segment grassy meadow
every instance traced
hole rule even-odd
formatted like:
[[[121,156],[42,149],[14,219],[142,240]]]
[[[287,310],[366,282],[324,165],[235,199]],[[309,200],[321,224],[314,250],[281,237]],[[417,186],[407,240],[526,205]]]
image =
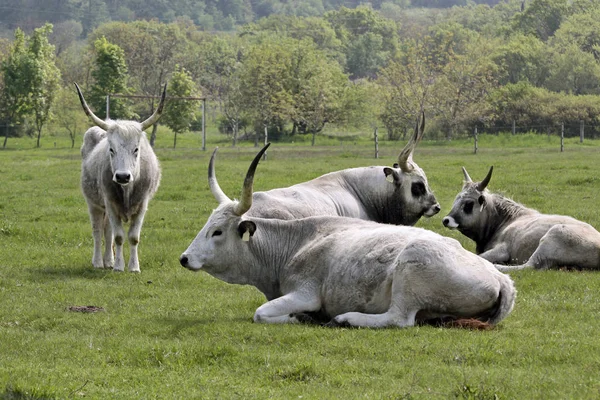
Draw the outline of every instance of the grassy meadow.
[[[147,213],[139,249],[141,274],[119,273],[91,268],[92,238],[85,202],[79,188],[80,150],[60,141],[35,149],[32,139],[9,139],[8,149],[0,152],[0,398],[13,399],[205,399],[355,399],[467,398],[480,399],[595,399],[600,397],[600,272],[524,271],[512,273],[519,293],[514,311],[491,332],[428,327],[401,329],[336,329],[299,325],[262,325],[252,323],[253,311],[266,300],[256,288],[226,284],[206,274],[187,271],[177,261],[217,205],[209,190],[205,173],[212,148],[220,146],[215,169],[222,189],[231,197],[238,197],[247,167],[257,150],[249,143],[236,148],[211,136],[204,152],[197,135],[179,136],[177,149],[172,149],[172,137],[159,138],[156,149],[163,171],[161,186]],[[416,225],[459,239],[468,250],[475,250],[471,241],[445,228],[441,224],[462,184],[461,166],[465,166],[474,180],[481,180],[493,164],[494,174],[489,188],[543,212],[571,215],[600,228],[600,140],[568,139],[561,154],[557,137],[518,135],[480,136],[478,154],[474,156],[471,141],[422,142],[413,158],[426,172],[443,210],[437,215]],[[373,143],[365,139],[339,141],[331,139],[311,148],[310,143],[272,143],[267,160],[259,165],[255,179],[255,191],[291,185],[341,168],[392,164],[404,143],[380,142],[380,160],[373,159]],[[72,312],[68,307],[93,305],[104,309],[95,313]]]

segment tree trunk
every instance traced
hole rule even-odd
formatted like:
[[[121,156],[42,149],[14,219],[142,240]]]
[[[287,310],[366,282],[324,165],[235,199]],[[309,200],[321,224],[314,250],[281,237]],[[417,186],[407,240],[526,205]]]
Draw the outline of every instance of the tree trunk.
[[[177,136],[177,132],[174,132],[174,139],[173,146],[174,150],[176,148]]]
[[[40,148],[40,144],[41,132],[41,127],[38,131],[37,138],[37,142],[36,147],[39,148]]]
[[[312,137],[311,147],[312,146],[316,145],[315,144],[316,134],[316,132],[313,132]]]
[[[151,147],[154,147],[156,136],[157,128],[158,124],[156,122],[153,126],[152,132],[151,134],[150,143]]]
[[[233,140],[232,147],[236,147],[237,143],[238,131],[238,124],[236,120],[233,124]]]

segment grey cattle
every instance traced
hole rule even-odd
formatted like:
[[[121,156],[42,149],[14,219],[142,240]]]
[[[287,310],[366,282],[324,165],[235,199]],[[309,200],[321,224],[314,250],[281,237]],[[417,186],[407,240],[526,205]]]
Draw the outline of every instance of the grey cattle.
[[[590,225],[567,216],[542,214],[537,211],[498,194],[490,193],[486,188],[490,181],[493,170],[492,166],[483,182],[473,182],[467,171],[463,168],[465,180],[462,190],[456,197],[451,211],[443,220],[443,224],[450,229],[457,229],[466,236],[475,241],[477,254],[493,263],[510,265],[497,265],[498,270],[507,271],[526,268],[553,268],[565,266],[592,269],[600,269],[600,233]]]
[[[114,266],[114,271],[124,271],[123,247],[124,237],[123,222],[130,222],[128,237],[130,248],[129,272],[140,272],[137,249],[141,230],[148,203],[155,193],[159,185],[161,174],[159,163],[155,154],[146,137],[144,130],[154,124],[159,118],[163,109],[166,93],[166,85],[157,109],[149,118],[142,122],[126,120],[102,120],[95,116],[89,108],[78,86],[76,85],[79,97],[84,110],[97,126],[91,128],[84,134],[84,142],[81,149],[82,161],[81,185],[88,207],[92,228],[94,243],[93,266],[97,268],[109,268]],[[105,239],[104,255],[102,255],[102,235]],[[113,255],[113,238],[115,245],[115,255]]]
[[[422,215],[429,217],[439,212],[440,207],[429,187],[425,173],[412,159],[412,154],[423,134],[425,120],[424,115],[419,126],[418,121],[414,133],[398,157],[398,166],[393,167],[375,166],[347,169],[330,173],[309,181],[284,188],[279,188],[253,194],[253,206],[247,215],[265,218],[292,219],[318,215],[345,216],[385,223],[401,225],[414,225]],[[209,185],[219,200],[228,198],[219,187],[214,171],[214,152],[209,165]]]
[[[220,203],[196,237],[180,258],[180,263],[189,270],[206,272],[228,283],[253,285],[265,295],[268,301],[256,310],[253,321],[267,323],[293,323],[303,319],[307,314],[318,313],[332,324],[371,327],[405,327],[414,325],[416,321],[445,317],[477,318],[495,324],[507,316],[513,308],[516,293],[512,280],[487,261],[462,248],[458,241],[420,228],[383,224],[346,217],[317,216],[293,220],[266,219],[247,216],[252,204],[253,173],[266,146],[253,161],[248,171],[240,201],[233,201],[219,193],[213,193]]]

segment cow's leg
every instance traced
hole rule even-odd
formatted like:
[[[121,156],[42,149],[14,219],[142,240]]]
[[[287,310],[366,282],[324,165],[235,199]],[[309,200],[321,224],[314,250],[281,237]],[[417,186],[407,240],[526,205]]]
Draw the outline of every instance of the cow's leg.
[[[492,263],[499,264],[510,263],[510,254],[506,244],[502,243],[478,255]]]
[[[141,229],[142,227],[147,206],[147,202],[145,202],[142,207],[140,212],[137,214],[132,216],[130,227],[128,233],[128,237],[130,248],[130,259],[128,264],[128,268],[130,272],[140,272],[138,254],[137,250],[140,238]]]
[[[102,255],[102,238],[104,225],[105,213],[103,209],[96,206],[88,202],[88,208],[92,229],[93,240],[94,244],[94,248],[92,262],[93,267],[98,268],[103,268],[104,266]]]
[[[107,214],[104,213],[103,221],[104,229],[104,235],[105,245],[103,261],[104,268],[112,268],[114,264],[114,253],[113,244],[114,244],[112,228]]]
[[[392,307],[388,312],[380,314],[370,314],[355,312],[350,312],[338,315],[333,320],[334,324],[343,325],[348,325],[357,327],[381,328],[390,326],[401,327],[415,326],[415,319],[418,309],[409,309],[405,307]]]
[[[107,212],[110,224],[113,231],[113,234],[115,246],[115,260],[113,270],[119,272],[124,271],[124,258],[123,254],[124,230],[120,218],[114,213],[110,207],[107,207]]]
[[[299,322],[292,314],[305,312],[318,311],[321,307],[321,302],[318,296],[314,293],[303,291],[298,291],[287,294],[264,304],[257,309],[254,316],[254,322],[261,323],[295,323]]]

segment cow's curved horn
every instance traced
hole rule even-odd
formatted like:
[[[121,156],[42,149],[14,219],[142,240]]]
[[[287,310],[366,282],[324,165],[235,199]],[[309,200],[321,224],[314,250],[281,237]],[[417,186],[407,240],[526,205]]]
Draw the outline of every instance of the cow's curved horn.
[[[154,112],[149,118],[142,122],[141,121],[142,129],[143,130],[144,130],[149,127],[156,123],[161,116],[164,106],[166,95],[166,93],[167,85],[165,84],[159,104],[157,108]]]
[[[212,193],[218,202],[220,204],[224,202],[231,202],[228,196],[223,192],[218,183],[214,170],[214,161],[218,148],[217,146],[213,152],[209,163],[208,174],[208,181],[210,189]]]
[[[233,212],[237,215],[240,216],[247,212],[250,208],[252,204],[253,186],[253,180],[255,171],[260,159],[270,145],[268,142],[259,152],[255,157],[251,164],[249,168],[246,176],[244,182],[241,198],[239,202]]]
[[[464,173],[464,178],[466,183],[470,183],[473,182],[466,169],[464,168],[466,167],[462,167],[463,175]]]
[[[490,182],[493,170],[493,166],[491,166],[487,175],[477,186],[477,190],[482,191],[486,188],[489,183]]]
[[[422,138],[424,130],[425,118],[424,112],[422,112],[420,124],[418,118],[416,124],[414,133],[407,144],[400,153],[398,157],[398,164],[400,168],[403,172],[410,172],[414,169],[410,162],[412,159],[412,154],[415,148]]]
[[[97,126],[105,130],[109,129],[108,128],[108,124],[103,120],[96,116],[91,110],[87,104],[80,89],[80,88],[77,83],[74,83],[76,87],[80,101],[84,110],[84,111],[92,120]]]

